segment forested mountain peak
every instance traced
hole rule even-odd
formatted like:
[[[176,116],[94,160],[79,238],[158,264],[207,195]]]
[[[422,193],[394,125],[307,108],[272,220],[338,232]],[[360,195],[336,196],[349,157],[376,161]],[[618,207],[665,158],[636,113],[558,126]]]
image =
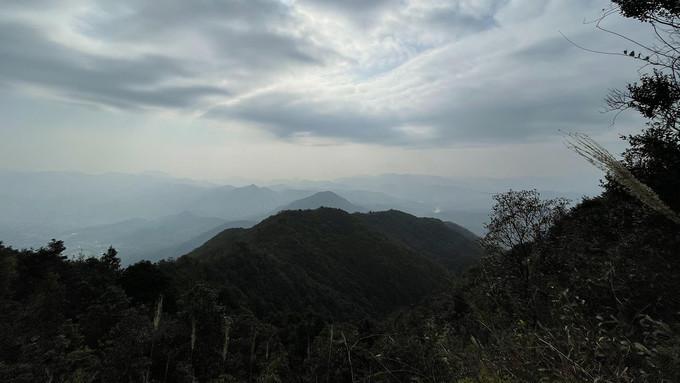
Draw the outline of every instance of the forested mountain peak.
[[[362,214],[350,214],[340,209],[321,208],[313,210],[287,210],[270,217],[249,229],[227,229],[179,260],[175,266],[179,272],[192,274],[198,279],[204,278],[231,291],[234,306],[247,301],[262,303],[253,308],[256,312],[275,312],[292,309],[301,310],[308,306],[331,317],[343,318],[386,313],[401,306],[416,302],[425,295],[445,286],[448,278],[444,267],[431,258],[422,255],[405,240],[399,241],[365,222]]]

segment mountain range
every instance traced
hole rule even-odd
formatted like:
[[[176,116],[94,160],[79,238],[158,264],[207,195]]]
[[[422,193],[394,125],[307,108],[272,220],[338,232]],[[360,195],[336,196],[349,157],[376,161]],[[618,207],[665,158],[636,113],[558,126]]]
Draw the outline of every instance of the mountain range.
[[[243,220],[229,221],[222,218],[200,216],[188,211],[155,219],[145,219],[139,218],[126,220],[110,224],[92,226],[69,232],[58,233],[57,237],[64,240],[66,247],[77,254],[101,254],[110,246],[114,246],[127,264],[143,259],[156,261],[160,259],[175,258],[185,254],[198,247],[222,231],[229,228],[247,228],[271,215],[284,210],[307,210],[322,207],[338,208],[350,212],[364,211],[364,209],[353,204],[335,193],[327,191],[316,193],[310,196],[273,209],[263,214],[254,215]],[[234,189],[241,193],[245,189],[264,195],[271,195],[271,190],[251,186],[246,188]]]
[[[233,309],[247,307],[259,317],[275,316],[284,311],[302,312],[311,308],[324,317],[344,320],[385,314],[399,307],[417,302],[424,297],[447,286],[449,271],[458,271],[479,259],[481,251],[476,242],[460,231],[437,219],[424,219],[396,211],[351,214],[336,208],[320,208],[313,210],[285,210],[264,220],[251,228],[236,228],[224,230],[201,246],[172,263],[163,264],[172,279],[189,286],[197,280],[208,281]]]
[[[143,258],[154,259],[177,257],[198,246],[223,229],[230,227],[248,227],[281,210],[313,209],[322,206],[339,208],[349,212],[383,211],[393,209],[423,217],[431,217],[458,224],[481,236],[491,201],[492,189],[504,185],[519,185],[508,181],[460,180],[438,177],[407,175],[390,175],[348,178],[331,181],[291,181],[271,183],[267,186],[257,185],[234,186],[176,178],[160,174],[130,174],[110,173],[97,175],[57,172],[0,172],[0,241],[18,248],[40,247],[46,238],[61,238],[65,240],[71,254],[97,254],[111,246],[118,248],[125,263]]]

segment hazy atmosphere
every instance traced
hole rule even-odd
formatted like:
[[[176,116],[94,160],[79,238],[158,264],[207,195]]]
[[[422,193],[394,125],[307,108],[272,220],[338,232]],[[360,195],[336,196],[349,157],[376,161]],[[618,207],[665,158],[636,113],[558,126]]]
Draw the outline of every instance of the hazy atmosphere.
[[[680,383],[680,0],[0,0],[0,383]]]

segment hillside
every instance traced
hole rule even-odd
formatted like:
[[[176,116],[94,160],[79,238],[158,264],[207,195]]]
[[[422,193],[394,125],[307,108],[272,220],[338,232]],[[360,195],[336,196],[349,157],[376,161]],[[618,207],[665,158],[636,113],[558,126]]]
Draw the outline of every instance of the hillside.
[[[408,246],[408,240],[398,242],[367,224],[361,215],[352,215],[339,209],[321,208],[316,210],[296,211],[285,211],[267,219],[250,229],[230,229],[221,233],[194,251],[179,259],[173,266],[179,278],[186,278],[187,285],[193,280],[206,280],[220,289],[226,305],[234,307],[248,306],[260,316],[267,316],[286,311],[296,312],[310,309],[327,318],[345,319],[385,314],[399,307],[417,302],[423,297],[445,286],[448,278],[444,268],[419,254],[415,249]]]
[[[460,271],[477,261],[482,255],[482,250],[473,234],[458,225],[432,218],[420,218],[395,210],[376,212],[365,214],[354,214],[364,223],[392,240],[410,248],[415,252],[430,258],[452,271]]]
[[[176,258],[188,253],[199,247],[212,238],[225,230],[235,228],[247,228],[253,226],[255,222],[243,220],[245,221],[235,221],[225,222],[180,243],[175,243],[155,252],[146,254],[144,259],[151,260],[158,260],[163,259]]]
[[[453,230],[465,237],[471,240],[476,241],[480,238],[476,234],[464,227],[456,223],[448,221],[444,221],[444,224]]]

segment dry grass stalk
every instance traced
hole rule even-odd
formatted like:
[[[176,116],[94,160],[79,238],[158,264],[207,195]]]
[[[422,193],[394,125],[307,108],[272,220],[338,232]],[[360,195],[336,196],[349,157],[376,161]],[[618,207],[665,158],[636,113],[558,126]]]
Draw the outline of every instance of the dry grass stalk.
[[[157,302],[156,310],[153,322],[153,326],[154,332],[158,330],[161,319],[162,311],[163,299],[163,295],[160,295],[160,296]]]
[[[232,324],[231,318],[227,316],[224,316],[224,342],[222,352],[222,361],[225,362],[226,360],[229,342],[230,332],[231,322]]]
[[[612,179],[624,187],[632,196],[636,198],[646,206],[663,215],[674,222],[680,224],[680,216],[661,200],[661,198],[648,186],[640,181],[627,169],[623,163],[619,161],[607,150],[587,135],[580,133],[568,133],[568,137],[566,143],[569,148],[584,158],[593,165],[607,173]]]
[[[191,324],[192,328],[191,333],[191,351],[193,355],[193,352],[195,347],[196,337],[196,322],[195,318],[192,318]]]

